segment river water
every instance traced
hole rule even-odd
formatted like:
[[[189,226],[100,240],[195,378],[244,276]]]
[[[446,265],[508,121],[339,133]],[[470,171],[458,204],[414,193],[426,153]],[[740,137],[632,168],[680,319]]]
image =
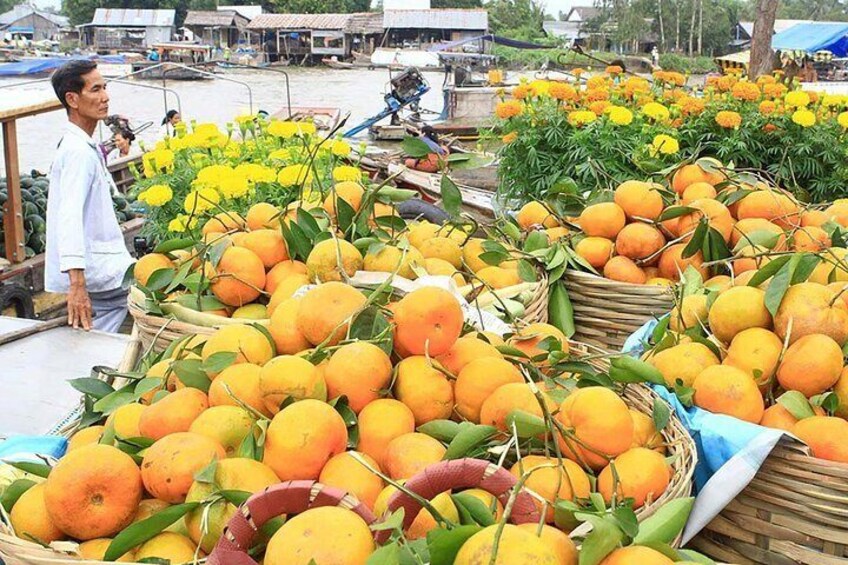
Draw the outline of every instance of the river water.
[[[252,92],[254,113],[260,109],[273,113],[286,108],[285,79],[280,73],[229,69],[220,74],[221,79],[197,81],[168,81],[166,86],[179,96],[184,119],[215,122],[223,126],[235,116],[250,112],[250,94],[244,85],[224,80],[231,79],[248,83]],[[350,113],[346,129],[375,114],[384,107],[383,96],[387,90],[389,74],[387,69],[336,70],[324,68],[286,68],[290,81],[292,106],[334,107]],[[110,113],[126,115],[134,126],[147,122],[154,124],[138,136],[147,143],[162,137],[161,121],[167,109],[177,108],[176,98],[169,94],[167,105],[161,92],[145,88],[139,85],[162,85],[162,81],[136,81],[135,85],[113,83],[109,84]],[[64,112],[58,111],[18,120],[19,159],[21,171],[28,172],[33,169],[48,171],[56,146],[62,135],[66,120]],[[51,91],[48,81],[10,88],[1,88],[8,84],[24,82],[25,79],[5,79],[0,79],[0,97],[5,108],[8,98],[25,103],[34,99],[44,99]],[[443,73],[424,73],[432,88],[424,97],[421,107],[440,112],[443,106],[442,89]],[[102,127],[95,137],[109,138],[108,128]],[[1,163],[0,176],[5,175],[5,163]]]

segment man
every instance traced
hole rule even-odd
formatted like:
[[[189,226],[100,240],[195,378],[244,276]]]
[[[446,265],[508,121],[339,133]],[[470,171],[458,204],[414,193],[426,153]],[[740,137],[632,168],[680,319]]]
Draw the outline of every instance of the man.
[[[55,93],[67,111],[69,123],[51,167],[47,214],[47,251],[45,275],[45,289],[50,292],[67,293],[69,325],[78,328],[117,332],[127,314],[127,291],[122,288],[123,276],[133,261],[126,248],[121,230],[114,212],[111,196],[112,180],[102,153],[92,136],[99,121],[107,117],[109,105],[106,83],[94,62],[87,60],[73,60],[60,67],[51,78]]]

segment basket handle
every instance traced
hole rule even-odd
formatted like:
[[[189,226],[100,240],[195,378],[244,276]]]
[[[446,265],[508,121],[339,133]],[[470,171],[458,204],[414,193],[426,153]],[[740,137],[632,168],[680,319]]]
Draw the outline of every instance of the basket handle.
[[[487,461],[472,458],[444,461],[430,465],[405,483],[405,488],[425,499],[431,500],[440,493],[459,488],[479,488],[488,492],[500,500],[502,504],[506,505],[517,482],[516,478],[505,469]],[[517,496],[510,515],[510,521],[515,524],[530,523],[539,523],[541,516],[530,494],[523,490]],[[423,506],[415,499],[402,492],[397,492],[388,501],[388,511],[393,512],[400,508],[405,508],[403,528],[409,528]],[[383,541],[390,532],[378,532],[378,541]]]
[[[324,485],[316,481],[306,480],[295,480],[281,483],[270,487],[252,496],[240,506],[238,512],[230,519],[212,553],[206,561],[207,565],[257,565],[256,561],[249,556],[247,552],[252,545],[260,528],[270,520],[282,514],[297,514],[313,508],[329,506],[341,506],[349,509],[358,515],[369,525],[376,521],[372,511],[354,497],[341,489]]]

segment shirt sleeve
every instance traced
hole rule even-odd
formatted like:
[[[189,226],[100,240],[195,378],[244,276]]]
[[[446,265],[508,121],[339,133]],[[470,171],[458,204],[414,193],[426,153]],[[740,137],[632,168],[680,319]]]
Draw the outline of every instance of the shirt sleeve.
[[[56,233],[57,238],[60,272],[66,272],[72,269],[85,269],[85,244],[83,214],[86,199],[95,177],[95,170],[92,163],[92,159],[86,156],[67,154],[62,165],[59,181],[59,204],[57,211],[58,229]]]

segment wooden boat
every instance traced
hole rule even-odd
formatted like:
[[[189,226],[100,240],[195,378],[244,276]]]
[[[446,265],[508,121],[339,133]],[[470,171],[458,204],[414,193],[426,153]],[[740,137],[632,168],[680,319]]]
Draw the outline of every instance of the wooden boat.
[[[389,163],[386,170],[387,174],[394,179],[398,186],[418,190],[424,200],[433,203],[438,203],[441,199],[441,173],[428,173],[411,169],[401,164],[395,163]],[[494,218],[493,191],[470,186],[459,180],[452,172],[451,177],[456,183],[462,196],[462,206],[464,210],[476,218],[484,220]]]
[[[297,121],[310,120],[314,122],[319,132],[326,134],[335,129],[341,118],[341,109],[333,107],[317,107],[293,106],[289,108],[283,108],[272,115],[272,118]]]
[[[163,63],[148,61],[134,63],[132,66],[133,78],[143,80],[163,80],[161,79],[189,81],[198,80],[209,80],[215,78],[207,74],[215,71],[205,70],[203,73],[180,64],[171,66],[168,62]]]
[[[321,61],[323,64],[331,68],[341,70],[349,70],[357,68],[355,64],[351,62],[347,62],[341,61],[334,57],[324,58]]]
[[[427,123],[440,137],[448,136],[461,141],[473,141],[479,139],[480,135],[479,129],[482,124],[476,124],[472,122],[459,120],[447,120],[441,122]],[[403,124],[397,125],[388,124],[388,125],[375,124],[369,128],[369,134],[371,138],[380,141],[402,141],[408,134],[408,126],[411,125],[417,128],[421,127],[421,123],[406,123],[405,120]]]

